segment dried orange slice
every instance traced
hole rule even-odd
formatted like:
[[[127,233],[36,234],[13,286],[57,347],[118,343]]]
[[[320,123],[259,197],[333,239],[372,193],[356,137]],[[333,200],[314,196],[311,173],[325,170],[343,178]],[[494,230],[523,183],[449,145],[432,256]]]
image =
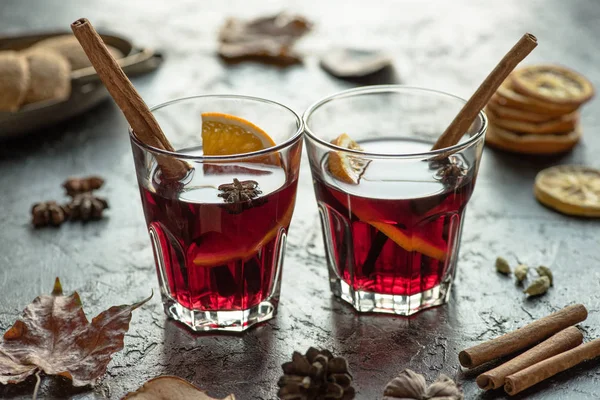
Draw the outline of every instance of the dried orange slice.
[[[545,169],[539,172],[535,179],[534,194],[539,202],[551,208],[564,214],[587,217],[600,217],[600,170],[588,167],[575,165],[560,165]]]
[[[337,151],[333,151],[329,152],[328,165],[329,172],[336,178],[341,181],[350,184],[358,184],[360,179],[370,161]],[[333,144],[340,147],[353,150],[363,151],[361,146],[344,133],[339,136],[330,142]]]
[[[268,134],[260,128],[247,120],[228,114],[212,112],[201,113],[202,119],[202,133],[203,149],[204,155],[214,156],[215,155],[230,155],[243,154],[261,150],[277,145]],[[257,157],[250,161],[278,164],[278,158],[275,156],[268,156],[264,157]]]
[[[586,77],[572,70],[556,65],[534,65],[521,68],[514,71],[511,75],[511,80],[515,90],[520,93],[540,100],[557,104],[574,105],[581,105],[593,97],[594,93],[594,89],[592,84]]]

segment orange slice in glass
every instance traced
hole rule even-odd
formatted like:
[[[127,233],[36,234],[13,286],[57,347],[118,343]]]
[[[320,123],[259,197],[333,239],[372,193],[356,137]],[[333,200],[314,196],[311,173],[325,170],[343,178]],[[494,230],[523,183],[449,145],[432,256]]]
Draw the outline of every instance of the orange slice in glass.
[[[197,266],[211,267],[225,264],[233,261],[240,260],[244,261],[249,259],[253,256],[268,243],[276,238],[280,230],[286,227],[290,224],[294,208],[294,203],[293,199],[285,212],[275,225],[261,238],[257,238],[253,244],[239,248],[232,249],[232,243],[242,242],[218,233],[210,232],[204,240],[202,244],[203,248],[203,252],[197,252],[193,262]],[[227,249],[221,252],[220,249]]]
[[[331,174],[340,181],[350,184],[358,184],[360,179],[370,161],[341,152],[333,151],[329,153],[328,162],[328,168]],[[353,150],[363,151],[362,147],[350,138],[350,136],[344,133],[330,142],[333,144],[340,147]]]
[[[446,251],[423,238],[416,236],[410,236],[406,234],[400,229],[393,225],[382,221],[377,210],[352,208],[352,213],[362,221],[374,227],[383,233],[398,245],[407,251],[415,251],[432,258],[442,261],[446,259]],[[334,177],[343,182],[351,184],[358,184],[370,161],[350,155],[332,151],[329,153],[328,164],[329,171]],[[363,151],[362,147],[354,141],[346,134],[342,134],[330,143],[348,149]],[[338,199],[343,205],[349,200],[346,197]]]
[[[260,128],[247,120],[228,114],[212,112],[201,113],[202,119],[202,133],[203,149],[204,155],[212,156],[219,155],[232,155],[243,154],[261,150],[277,145],[268,134]],[[279,160],[277,155],[251,158],[248,162],[257,162],[280,165]]]

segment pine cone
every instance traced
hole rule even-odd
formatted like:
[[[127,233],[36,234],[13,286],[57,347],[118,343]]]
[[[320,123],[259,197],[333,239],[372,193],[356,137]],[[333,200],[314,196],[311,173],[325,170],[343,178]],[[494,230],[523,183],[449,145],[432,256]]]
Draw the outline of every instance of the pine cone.
[[[56,226],[60,226],[67,218],[68,220],[70,210],[66,207],[58,204],[54,201],[43,202],[34,204],[31,209],[32,217],[32,224],[36,227],[41,227],[49,225]]]
[[[108,202],[103,198],[98,197],[89,192],[76,194],[68,205],[72,220],[88,221],[94,219],[98,219],[102,218],[103,210],[108,208]]]
[[[100,177],[96,176],[90,176],[83,178],[68,178],[62,185],[65,189],[67,194],[72,197],[78,194],[86,192],[90,192],[97,189],[101,188],[104,183],[104,179]]]
[[[335,357],[327,350],[320,351],[312,347],[303,355],[294,351],[291,361],[282,365],[284,375],[279,379],[278,386],[279,386],[278,397],[283,400],[318,400],[333,399],[350,400],[354,398],[356,392],[352,386],[352,377],[348,369],[347,361],[341,357]]]

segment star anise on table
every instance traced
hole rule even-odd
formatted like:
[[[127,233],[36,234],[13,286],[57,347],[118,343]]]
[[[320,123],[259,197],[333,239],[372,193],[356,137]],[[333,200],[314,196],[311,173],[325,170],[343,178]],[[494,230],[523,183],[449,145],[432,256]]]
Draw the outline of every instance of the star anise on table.
[[[76,194],[67,206],[70,211],[71,219],[85,221],[100,219],[104,210],[109,207],[106,199],[96,196],[91,192],[86,192],[84,193]]]
[[[104,179],[100,177],[96,176],[90,176],[83,178],[79,178],[73,177],[69,178],[61,185],[65,188],[66,192],[69,196],[74,196],[79,193],[90,192],[94,190],[100,189],[104,183]]]
[[[47,201],[34,204],[31,209],[32,219],[32,224],[36,227],[41,227],[50,225],[55,226],[59,226],[69,218],[70,209],[68,207],[58,204],[54,201]]]

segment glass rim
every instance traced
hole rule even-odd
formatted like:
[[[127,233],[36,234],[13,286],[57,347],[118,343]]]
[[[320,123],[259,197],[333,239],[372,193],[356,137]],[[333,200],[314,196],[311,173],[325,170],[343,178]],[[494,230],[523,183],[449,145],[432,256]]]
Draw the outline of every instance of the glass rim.
[[[361,157],[367,157],[377,159],[396,159],[403,158],[405,159],[430,158],[441,155],[448,155],[457,153],[470,147],[483,138],[488,126],[488,120],[486,115],[483,110],[479,111],[478,115],[482,122],[481,126],[477,132],[466,141],[447,147],[436,150],[431,150],[426,152],[410,153],[384,153],[370,152],[350,149],[338,146],[324,140],[319,137],[310,129],[308,121],[311,115],[322,106],[330,102],[341,99],[366,94],[386,93],[417,92],[436,95],[457,100],[464,104],[467,102],[465,99],[442,91],[414,86],[394,84],[386,85],[373,85],[345,90],[322,98],[309,106],[302,116],[306,137],[328,148],[333,151],[343,152]]]
[[[183,97],[170,100],[150,107],[152,114],[155,111],[180,102],[199,99],[218,98],[223,99],[252,101],[280,107],[291,113],[291,115],[295,118],[297,127],[296,132],[290,137],[281,143],[264,149],[252,152],[229,155],[213,155],[209,156],[203,155],[193,155],[157,148],[141,141],[135,134],[131,126],[128,126],[129,135],[132,141],[138,146],[143,149],[158,155],[174,157],[180,159],[194,161],[230,161],[256,157],[269,154],[280,151],[291,145],[300,139],[304,132],[304,122],[298,113],[289,107],[281,103],[275,101],[253,96],[230,94],[208,94]]]

